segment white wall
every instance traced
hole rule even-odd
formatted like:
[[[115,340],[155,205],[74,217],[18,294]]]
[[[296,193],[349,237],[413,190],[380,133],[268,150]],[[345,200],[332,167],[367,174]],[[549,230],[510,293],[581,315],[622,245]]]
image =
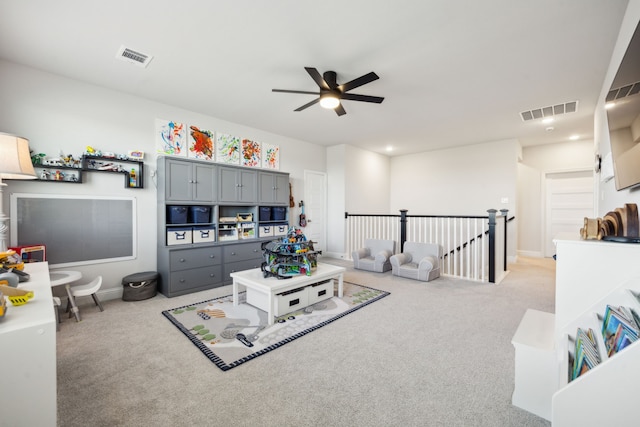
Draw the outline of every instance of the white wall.
[[[601,154],[603,158],[611,152],[606,113],[604,106],[604,101],[633,34],[640,20],[640,0],[630,0],[621,27],[606,77],[602,87],[600,101],[596,107],[595,118],[595,151]],[[603,217],[608,212],[627,203],[635,203],[640,205],[640,188],[629,189],[617,191],[613,179],[604,183],[598,175],[597,192],[599,196],[597,201],[598,209],[598,216]]]
[[[515,215],[517,191],[517,161],[520,150],[519,143],[515,140],[506,140],[397,157],[391,159],[391,186],[390,206],[391,212],[397,212],[401,209],[408,209],[410,214],[437,215],[486,215],[488,209],[509,209],[509,215]],[[508,203],[501,203],[501,199],[507,197]]]
[[[84,174],[85,183],[77,184],[10,181],[4,195],[4,210],[9,213],[9,193],[54,193],[64,195],[104,195],[137,198],[138,256],[136,260],[76,267],[88,278],[100,274],[104,277],[103,289],[121,290],[121,280],[126,274],[156,269],[156,189],[150,172],[156,169],[154,129],[156,118],[173,120],[280,146],[280,170],[289,172],[295,199],[300,200],[303,195],[304,170],[326,171],[326,159],[324,147],[284,137],[171,106],[124,94],[0,60],[0,132],[13,133],[27,138],[35,152],[41,152],[56,157],[61,149],[66,154],[80,155],[88,144],[99,150],[124,153],[132,149],[145,151],[145,188],[141,190],[124,189],[124,179],[121,175],[92,172]],[[73,212],[69,212],[69,220],[73,222]]]
[[[329,196],[328,208],[329,240],[330,244],[327,249],[327,254],[333,257],[343,258],[345,249],[345,227],[344,212],[355,214],[389,214],[390,180],[389,182],[390,160],[387,156],[347,145],[337,145],[327,149],[328,192]]]
[[[515,258],[517,243],[517,181],[518,173],[517,162],[522,150],[517,140],[505,140],[391,158],[390,199],[390,212],[397,212],[401,209],[408,209],[410,215],[438,215],[487,216],[487,209],[509,209],[508,217],[515,216],[516,220],[508,225],[507,257],[511,259]],[[503,198],[507,199],[507,203],[502,203]]]

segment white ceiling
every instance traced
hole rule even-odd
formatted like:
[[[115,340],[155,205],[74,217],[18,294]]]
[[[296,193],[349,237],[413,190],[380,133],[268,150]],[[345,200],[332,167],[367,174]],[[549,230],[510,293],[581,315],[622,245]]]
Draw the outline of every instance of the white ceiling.
[[[192,0],[0,0],[0,58],[277,134],[322,145],[349,144],[384,154],[388,145],[395,147],[392,156],[517,137],[524,146],[565,141],[574,133],[588,139],[593,139],[593,115],[628,0],[341,0],[200,1]],[[381,78],[352,92],[385,97],[383,104],[342,101],[347,114],[341,117],[317,104],[301,112],[292,111],[312,100],[314,96],[271,92],[271,88],[316,91],[317,87],[303,67],[337,71],[340,84],[374,70]],[[540,121],[522,122],[520,111],[578,100],[578,112],[558,116],[550,133]],[[114,58],[121,45],[154,56],[147,69]]]

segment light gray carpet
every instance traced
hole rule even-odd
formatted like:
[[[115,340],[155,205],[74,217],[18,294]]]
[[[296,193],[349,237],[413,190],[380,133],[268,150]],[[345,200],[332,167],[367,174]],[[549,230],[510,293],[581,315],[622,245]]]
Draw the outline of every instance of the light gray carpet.
[[[527,307],[552,312],[554,307],[555,264],[551,259],[522,258],[508,267],[510,272],[500,285],[483,284],[444,277],[428,283],[393,277],[390,272],[382,274],[348,270],[344,279],[391,292],[386,298],[226,373],[217,368],[162,315],[161,311],[189,303],[231,294],[231,286],[169,299],[161,295],[141,302],[105,301],[105,312],[99,312],[89,297],[80,301],[83,322],[65,318],[58,336],[58,426],[491,426],[550,426],[547,421],[511,405],[514,379],[514,350],[510,341]],[[321,261],[350,267],[350,263],[325,258]]]

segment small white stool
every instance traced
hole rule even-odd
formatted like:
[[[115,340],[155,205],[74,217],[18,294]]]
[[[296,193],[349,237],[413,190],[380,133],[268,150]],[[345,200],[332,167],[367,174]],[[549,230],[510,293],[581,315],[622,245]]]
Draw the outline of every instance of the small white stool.
[[[77,308],[77,303],[74,298],[91,295],[96,305],[99,307],[100,311],[104,311],[103,307],[100,301],[97,296],[97,292],[100,288],[102,283],[102,276],[98,276],[90,282],[86,284],[80,285],[71,285],[70,290],[71,295],[74,300],[73,302],[69,300],[67,306],[67,311],[69,311],[71,307],[75,305]],[[68,314],[71,318],[72,313]]]

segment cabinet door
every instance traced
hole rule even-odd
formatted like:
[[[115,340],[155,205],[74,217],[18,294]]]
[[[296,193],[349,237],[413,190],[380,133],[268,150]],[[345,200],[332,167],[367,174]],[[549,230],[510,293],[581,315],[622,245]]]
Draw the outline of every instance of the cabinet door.
[[[211,202],[216,200],[216,195],[217,191],[216,184],[216,171],[215,166],[203,164],[193,164],[193,173],[195,177],[194,181],[193,198],[194,201],[207,201]]]
[[[257,172],[253,171],[240,169],[238,170],[240,187],[239,188],[238,201],[241,202],[252,203],[256,203],[258,198],[257,195]]]
[[[288,205],[289,201],[289,179],[288,175],[284,174],[274,174],[275,188],[275,198],[274,203],[279,204]]]
[[[220,202],[236,202],[238,195],[238,183],[236,182],[237,174],[237,169],[226,167],[219,167],[218,180],[218,197]]]
[[[170,160],[168,158],[165,171],[165,182],[166,190],[165,199],[173,201],[189,201],[192,197],[192,163]]]
[[[261,172],[258,175],[259,203],[264,204],[271,204],[275,202],[275,189],[276,185],[273,173]]]

